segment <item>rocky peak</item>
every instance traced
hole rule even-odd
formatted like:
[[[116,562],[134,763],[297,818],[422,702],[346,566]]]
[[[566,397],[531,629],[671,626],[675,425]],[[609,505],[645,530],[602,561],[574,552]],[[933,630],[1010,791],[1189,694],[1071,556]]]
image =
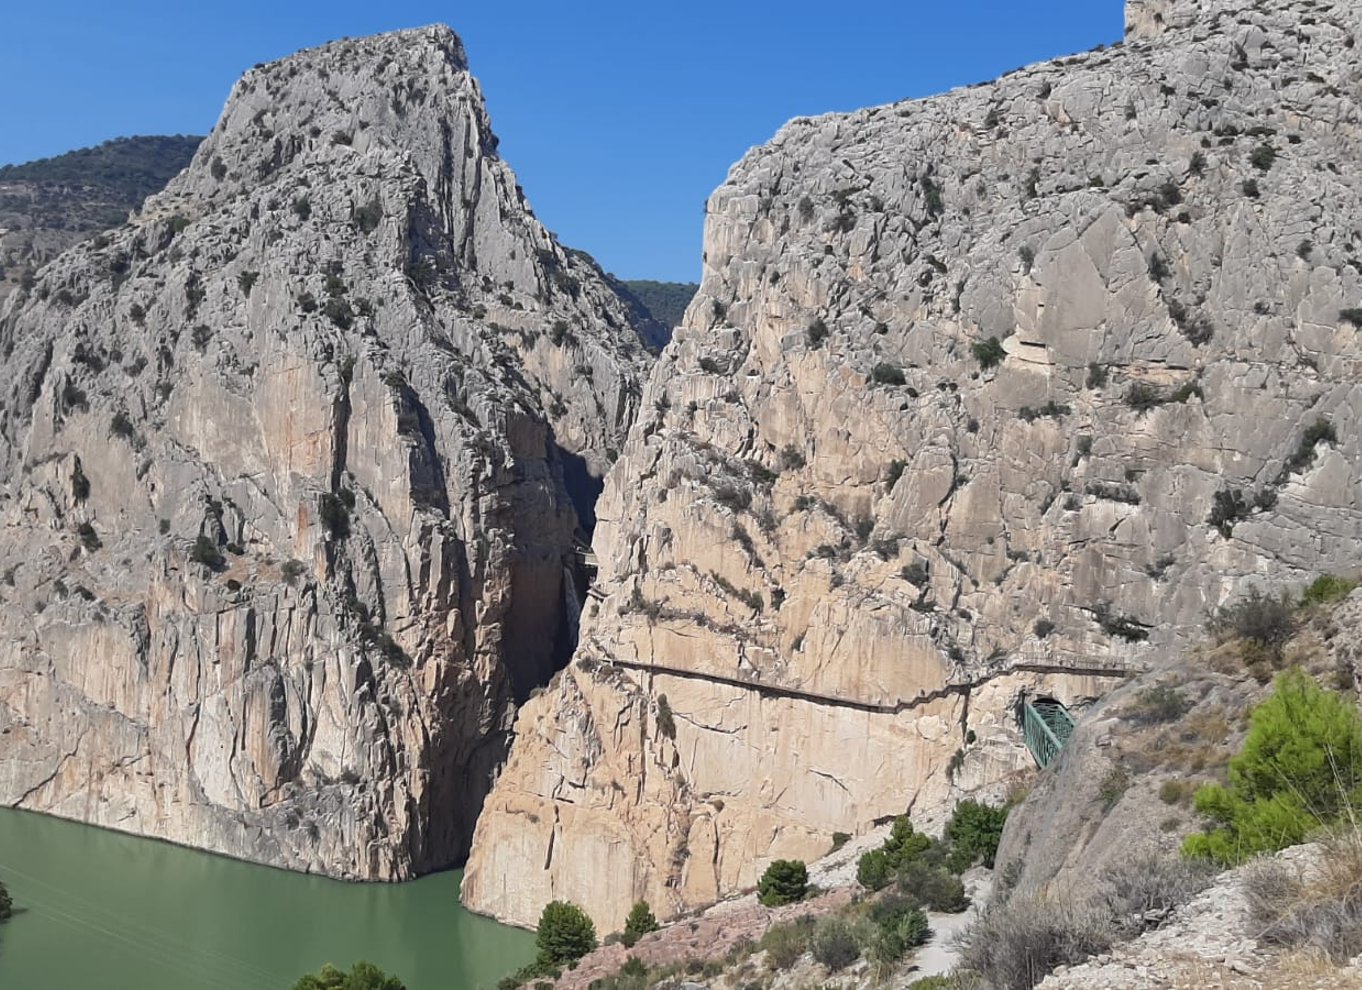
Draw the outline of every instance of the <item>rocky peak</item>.
[[[647,357],[630,323],[630,310],[588,256],[560,246],[533,216],[496,148],[479,92],[452,32],[434,27],[325,46],[252,71],[236,86],[219,123],[187,169],[130,222],[59,256],[0,310],[0,343],[9,373],[0,390],[0,730],[5,733],[0,801],[292,867],[357,878],[397,879],[458,860],[504,747],[514,706],[565,661],[577,631],[575,548],[603,473],[636,414]]]
[[[470,74],[461,41],[448,27],[439,25],[364,38],[335,41],[250,70],[234,85],[220,120],[186,172],[168,186],[162,206],[212,204],[270,181],[272,176],[298,162],[350,162],[372,156],[397,158],[413,167],[433,192],[450,183],[455,165],[462,169],[464,160],[495,156],[495,143],[477,82]]]

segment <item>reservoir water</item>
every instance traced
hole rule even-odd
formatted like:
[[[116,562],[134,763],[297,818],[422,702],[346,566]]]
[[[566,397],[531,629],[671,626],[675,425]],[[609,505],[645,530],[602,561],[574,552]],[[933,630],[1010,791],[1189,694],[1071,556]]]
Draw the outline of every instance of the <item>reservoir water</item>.
[[[298,978],[330,961],[344,968],[363,958],[400,977],[410,990],[490,990],[501,977],[527,963],[533,956],[533,935],[469,913],[458,904],[459,872],[448,872],[397,885],[351,884],[276,870],[153,841],[9,809],[0,809],[0,876],[14,897],[16,916],[0,926],[0,989],[5,990],[74,990],[85,986],[110,990],[289,990]]]

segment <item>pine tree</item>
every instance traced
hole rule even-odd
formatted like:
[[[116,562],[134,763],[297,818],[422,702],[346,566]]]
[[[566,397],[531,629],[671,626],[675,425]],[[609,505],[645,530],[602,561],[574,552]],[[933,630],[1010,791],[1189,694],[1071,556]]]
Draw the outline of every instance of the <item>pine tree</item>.
[[[579,906],[563,901],[552,901],[543,909],[538,925],[536,939],[539,964],[548,967],[554,967],[578,959],[597,947],[595,927],[590,918]]]
[[[621,941],[627,947],[632,947],[644,935],[658,930],[660,926],[646,901],[640,901],[634,904],[627,917]]]
[[[759,902],[766,906],[778,906],[802,900],[807,892],[808,876],[806,865],[803,861],[775,860],[768,867],[758,882]]]
[[[1335,823],[1347,809],[1362,807],[1362,720],[1354,704],[1339,694],[1324,689],[1297,667],[1278,676],[1273,694],[1254,709],[1243,751],[1230,762],[1229,786],[1207,785],[1196,792],[1196,808],[1218,826],[1206,833],[1189,837],[1184,845],[1184,854],[1211,859],[1226,865],[1238,864],[1258,853],[1272,852],[1300,842],[1319,827]]]

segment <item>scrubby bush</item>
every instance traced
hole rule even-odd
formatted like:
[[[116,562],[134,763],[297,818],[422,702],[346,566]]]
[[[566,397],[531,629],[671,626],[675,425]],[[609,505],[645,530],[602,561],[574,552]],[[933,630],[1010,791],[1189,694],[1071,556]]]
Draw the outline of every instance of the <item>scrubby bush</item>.
[[[1216,491],[1213,497],[1212,507],[1207,520],[1210,525],[1215,526],[1224,537],[1230,538],[1235,523],[1249,514],[1250,507],[1241,489],[1227,488]]]
[[[959,873],[979,863],[990,869],[994,868],[994,861],[1009,809],[1005,807],[996,807],[971,800],[964,800],[958,804],[944,830],[943,840],[951,848],[945,863],[952,872]]]
[[[1194,793],[1195,785],[1189,781],[1178,779],[1164,780],[1160,786],[1158,794],[1161,801],[1166,804],[1179,804]]]
[[[1289,949],[1314,948],[1326,953],[1335,964],[1343,964],[1362,953],[1362,835],[1355,826],[1331,833],[1324,840],[1316,867],[1307,879],[1299,868],[1276,860],[1263,860],[1250,866],[1245,874],[1244,891],[1261,942]]]
[[[660,926],[646,901],[638,901],[632,907],[626,919],[621,939],[622,943],[627,947],[632,947],[644,935],[658,930]]]
[[[75,501],[83,502],[88,499],[91,488],[88,477],[84,473],[78,458],[75,460],[72,473],[72,494]]]
[[[3,882],[0,882],[0,921],[8,920],[13,915],[13,902],[12,898]]]
[[[867,914],[868,919],[874,926],[874,934],[870,941],[870,956],[876,963],[887,964],[897,963],[910,950],[926,943],[932,934],[926,915],[912,899],[896,894],[890,894],[880,898],[871,904]]]
[[[357,228],[365,233],[371,233],[377,228],[383,217],[382,203],[376,198],[363,206],[355,207],[352,212],[352,219]]]
[[[765,951],[768,967],[774,971],[780,971],[788,969],[809,949],[814,929],[814,920],[807,915],[788,922],[777,923],[767,930],[758,944],[758,948]]]
[[[906,377],[901,369],[893,365],[885,363],[877,363],[872,370],[871,379],[877,384],[897,386],[906,385]]]
[[[82,522],[77,529],[77,533],[85,550],[91,552],[100,549],[102,543],[93,525],[88,522]]]
[[[832,917],[817,926],[812,941],[812,952],[816,961],[825,966],[832,972],[836,972],[856,961],[861,955],[861,948],[851,928],[846,922]]]
[[[1289,598],[1284,595],[1276,598],[1265,595],[1255,587],[1245,598],[1231,605],[1218,607],[1210,617],[1207,628],[1221,641],[1236,635],[1268,651],[1273,657],[1279,657],[1282,649],[1295,630],[1295,615]]]
[[[1301,605],[1308,606],[1327,604],[1338,601],[1348,596],[1360,583],[1356,580],[1329,574],[1325,574],[1319,577],[1303,590],[1301,598]]]
[[[1362,806],[1362,720],[1354,704],[1342,695],[1324,689],[1298,668],[1278,675],[1272,694],[1252,711],[1249,732],[1241,753],[1230,761],[1228,787],[1210,783],[1196,792],[1196,809],[1211,820],[1210,830],[1187,838],[1183,853],[1231,866],[1259,853],[1275,851],[1300,842],[1313,831]]]
[[[665,694],[659,694],[657,700],[657,709],[655,719],[655,723],[659,733],[669,739],[676,739],[676,727],[673,713],[668,700]]]
[[[1108,915],[1097,907],[1045,899],[1015,897],[991,903],[960,936],[960,961],[962,968],[978,973],[995,990],[1031,990],[1059,965],[1075,965],[1110,948],[1115,938]]]
[[[808,889],[808,875],[805,863],[797,860],[775,860],[765,870],[758,882],[758,898],[761,904],[771,907],[797,902],[803,899]]]
[[[871,890],[879,890],[889,885],[893,878],[896,869],[883,849],[869,850],[859,858],[857,870],[857,880],[863,886]]]
[[[890,883],[900,868],[922,854],[934,844],[929,836],[916,832],[908,816],[900,816],[893,824],[890,835],[880,849],[867,851],[859,860],[857,874],[858,882],[872,890],[882,889]]]
[[[1286,472],[1299,473],[1310,467],[1316,459],[1316,446],[1322,442],[1337,443],[1337,432],[1329,420],[1319,416],[1305,431],[1297,449],[1286,462]]]
[[[1109,811],[1121,800],[1129,786],[1130,782],[1129,775],[1121,767],[1113,767],[1103,778],[1099,785],[1098,795],[1101,801],[1104,811]]]
[[[1151,385],[1141,382],[1135,382],[1130,387],[1126,396],[1126,404],[1140,413],[1147,412],[1165,403],[1161,393]]]
[[[971,347],[971,352],[982,368],[987,369],[995,367],[1001,363],[1006,356],[1006,352],[1000,340],[995,336],[989,338],[985,341],[975,342]]]
[[[1171,685],[1158,685],[1140,690],[1134,700],[1120,713],[1128,719],[1141,724],[1156,724],[1168,722],[1178,719],[1189,710],[1191,704],[1183,694]]]
[[[191,561],[205,565],[214,570],[221,568],[224,563],[224,558],[218,548],[216,541],[209,537],[201,534],[196,538],[189,555]]]
[[[897,876],[897,888],[913,905],[944,913],[958,913],[968,909],[969,903],[962,880],[947,868],[944,847],[937,845],[920,857],[900,867]]]
[[[820,317],[811,322],[806,331],[806,339],[809,347],[813,349],[820,348],[827,337],[829,332],[825,321]]]
[[[1254,149],[1250,154],[1250,162],[1253,166],[1261,171],[1266,172],[1271,169],[1277,158],[1277,152],[1271,145],[1263,144]]]
[[[1176,908],[1189,901],[1209,884],[1215,872],[1199,862],[1167,856],[1148,855],[1123,860],[1103,871],[1101,878],[1102,898],[1114,929],[1121,938],[1132,938],[1161,924]]]
[[[130,419],[122,410],[116,412],[111,419],[110,426],[110,433],[124,439],[132,439],[135,435],[135,429]]]
[[[541,914],[536,931],[537,962],[544,967],[552,967],[575,961],[596,948],[597,942],[594,924],[586,913],[578,906],[568,902],[555,900],[546,905]]]

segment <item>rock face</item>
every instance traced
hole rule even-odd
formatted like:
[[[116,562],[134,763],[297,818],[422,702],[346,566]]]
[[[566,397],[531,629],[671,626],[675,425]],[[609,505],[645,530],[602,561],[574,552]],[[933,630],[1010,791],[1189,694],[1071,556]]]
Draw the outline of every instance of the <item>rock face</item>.
[[[129,224],[61,256],[9,300],[0,321],[6,371],[0,429],[0,802],[164,838],[277,865],[360,879],[395,879],[454,862],[466,853],[474,819],[505,748],[515,703],[565,661],[575,637],[574,536],[580,525],[570,494],[589,496],[636,414],[647,359],[621,302],[588,257],[560,247],[534,217],[502,160],[458,38],[442,27],[328,45],[247,73],[190,167]]]
[[[1029,764],[1012,715],[1022,689],[1075,701],[1111,688],[1105,665],[1143,664],[1189,642],[1210,607],[1257,585],[1270,588],[1355,564],[1362,547],[1359,217],[1362,189],[1347,165],[1362,150],[1354,4],[1275,2],[1171,2],[1132,4],[1132,41],[928,100],[792,122],[739,163],[709,202],[703,287],[644,390],[643,409],[598,508],[599,583],[574,663],[519,715],[516,746],[479,823],[463,893],[472,908],[527,924],[551,896],[574,899],[611,931],[639,896],[668,916],[753,883],[769,859],[822,854],[834,830],[857,832],[908,807],[919,817]]]

